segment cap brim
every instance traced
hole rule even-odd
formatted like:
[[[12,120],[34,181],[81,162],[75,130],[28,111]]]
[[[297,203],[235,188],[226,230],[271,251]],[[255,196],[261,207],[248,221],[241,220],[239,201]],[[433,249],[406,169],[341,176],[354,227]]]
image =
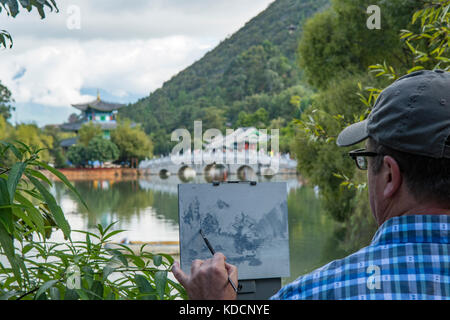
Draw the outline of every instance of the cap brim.
[[[336,142],[338,146],[342,147],[349,146],[356,144],[368,138],[367,125],[367,118],[366,120],[353,124],[344,129],[339,135]]]

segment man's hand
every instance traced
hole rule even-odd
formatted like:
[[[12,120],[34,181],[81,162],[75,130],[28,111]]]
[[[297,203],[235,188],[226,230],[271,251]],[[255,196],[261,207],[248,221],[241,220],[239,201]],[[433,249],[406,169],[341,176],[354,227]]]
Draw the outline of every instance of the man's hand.
[[[211,259],[203,260],[194,260],[191,266],[191,272],[189,276],[184,273],[181,269],[178,262],[175,262],[172,267],[172,271],[175,277],[186,290],[190,299],[195,300],[235,300],[237,295],[230,283],[228,281],[228,276],[237,286],[238,280],[238,271],[236,266],[229,264],[225,262],[226,258],[222,253],[216,253]]]

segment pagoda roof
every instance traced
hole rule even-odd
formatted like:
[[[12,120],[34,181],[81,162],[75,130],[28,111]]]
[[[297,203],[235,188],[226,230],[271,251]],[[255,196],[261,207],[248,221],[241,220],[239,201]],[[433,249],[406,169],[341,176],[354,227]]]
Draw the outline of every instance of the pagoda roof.
[[[64,148],[68,148],[73,145],[77,143],[79,138],[77,137],[72,137],[74,138],[70,138],[62,140],[61,139],[60,146]]]
[[[91,102],[80,104],[72,104],[72,106],[82,111],[86,111],[90,108],[99,111],[107,112],[117,110],[122,108],[126,106],[125,104],[113,103],[104,101],[99,98],[97,98],[97,99]]]
[[[78,121],[76,122],[68,123],[64,123],[59,127],[64,131],[78,131],[81,127],[85,121]]]

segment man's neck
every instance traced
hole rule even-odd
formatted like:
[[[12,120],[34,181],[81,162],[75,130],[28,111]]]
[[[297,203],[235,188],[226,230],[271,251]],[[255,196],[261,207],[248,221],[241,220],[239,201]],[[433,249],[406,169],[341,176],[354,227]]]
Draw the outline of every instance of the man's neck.
[[[413,208],[400,215],[406,215],[450,215],[450,209],[440,208],[441,207],[427,206],[429,207],[419,208]]]
[[[391,203],[395,206],[391,207],[388,207],[385,212],[386,214],[383,219],[379,223],[379,225],[383,224],[383,223],[391,218],[399,216],[414,215],[450,215],[450,209],[437,204],[420,204],[415,201],[414,205],[410,205],[402,208],[398,207],[398,203]]]

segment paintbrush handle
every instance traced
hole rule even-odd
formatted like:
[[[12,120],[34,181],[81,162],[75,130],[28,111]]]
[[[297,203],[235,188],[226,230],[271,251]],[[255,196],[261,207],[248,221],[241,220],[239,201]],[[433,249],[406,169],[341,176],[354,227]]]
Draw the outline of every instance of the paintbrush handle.
[[[237,294],[238,290],[238,289],[234,283],[228,275],[228,280],[231,285]]]
[[[212,255],[216,254],[215,253],[215,251],[209,241],[206,237],[203,237],[204,240],[206,244]]]
[[[206,245],[210,251],[213,256],[215,253],[215,251],[209,241],[203,233],[201,229],[200,230],[199,232],[203,239]],[[237,294],[238,290],[238,289],[234,283],[228,275],[228,281],[235,291]]]

